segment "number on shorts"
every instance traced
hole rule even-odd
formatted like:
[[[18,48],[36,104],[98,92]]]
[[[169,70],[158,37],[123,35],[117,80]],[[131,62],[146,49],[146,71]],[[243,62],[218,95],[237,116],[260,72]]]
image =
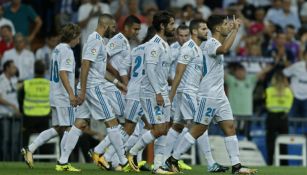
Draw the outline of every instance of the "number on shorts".
[[[216,109],[211,108],[207,108],[207,111],[205,115],[208,117],[213,117],[215,114]]]

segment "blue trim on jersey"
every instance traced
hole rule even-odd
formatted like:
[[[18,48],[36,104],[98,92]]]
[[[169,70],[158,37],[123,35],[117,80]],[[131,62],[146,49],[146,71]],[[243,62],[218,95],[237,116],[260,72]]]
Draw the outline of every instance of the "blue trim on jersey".
[[[155,123],[155,122],[153,113],[151,103],[152,102],[148,99],[146,99],[146,103],[149,117],[149,119],[152,125],[153,124]]]
[[[157,37],[154,41],[154,42],[159,43],[160,41],[159,37],[158,39]]]
[[[208,70],[207,69],[206,58],[204,54],[203,56],[203,76],[205,76],[206,75]]]
[[[191,42],[187,45],[191,48],[195,45],[193,44],[195,43]]]
[[[96,39],[100,40],[100,37],[97,33],[96,35]]]
[[[120,108],[121,115],[125,114],[124,113],[124,109],[125,110],[122,97],[120,93],[121,92],[115,91],[115,93],[117,100],[118,104]]]
[[[186,98],[188,99],[188,103],[192,111],[192,112],[193,118],[196,112],[194,104],[189,94],[185,94]]]
[[[203,115],[206,101],[206,99],[201,99],[201,102],[199,106],[199,111],[196,119],[195,122],[200,123]]]
[[[110,118],[111,116],[110,117],[110,112],[109,112],[106,104],[104,100],[101,92],[98,86],[96,88],[95,86],[95,91],[101,105],[103,109],[103,111],[105,115],[106,118]]]
[[[134,101],[134,103],[131,111],[129,115],[128,119],[132,121],[133,119],[133,115],[134,117],[137,110],[137,108],[139,104],[139,102],[138,101]]]
[[[123,36],[122,35],[118,35],[119,40],[120,39],[123,39]]]

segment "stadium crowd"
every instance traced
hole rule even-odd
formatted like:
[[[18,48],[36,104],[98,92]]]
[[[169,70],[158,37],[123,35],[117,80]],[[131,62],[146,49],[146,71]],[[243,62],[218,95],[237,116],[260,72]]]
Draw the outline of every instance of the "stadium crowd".
[[[268,158],[267,162],[270,166],[273,162],[274,144],[277,135],[289,133],[288,117],[307,118],[307,1],[301,0],[165,0],[55,0],[2,0],[0,8],[0,61],[1,65],[0,86],[0,123],[5,118],[23,118],[23,146],[27,146],[31,133],[39,133],[49,127],[50,109],[43,111],[39,111],[40,117],[35,113],[28,113],[26,88],[27,81],[38,77],[47,79],[51,76],[50,62],[52,50],[59,44],[59,33],[63,25],[71,23],[79,24],[81,31],[81,42],[73,48],[76,65],[76,82],[79,78],[82,49],[91,33],[96,29],[99,16],[103,14],[110,14],[116,19],[118,31],[123,32],[125,19],[130,15],[134,15],[141,21],[140,30],[137,36],[129,39],[131,49],[139,45],[144,38],[152,22],[154,14],[161,10],[167,10],[175,14],[175,26],[189,25],[193,19],[202,19],[206,20],[213,14],[228,15],[230,20],[234,16],[244,21],[230,50],[225,56],[225,90],[235,117],[244,117],[248,118],[266,115],[266,129]],[[104,134],[93,127],[86,131],[80,142],[82,150],[86,151],[104,138]],[[280,104],[271,97],[272,85],[280,90],[287,89],[287,93],[278,94],[288,103]],[[238,121],[237,126],[238,132],[250,140],[249,123]],[[181,36],[176,32],[177,36],[167,39],[170,45],[178,40]],[[93,138],[97,139],[90,146],[86,143]]]

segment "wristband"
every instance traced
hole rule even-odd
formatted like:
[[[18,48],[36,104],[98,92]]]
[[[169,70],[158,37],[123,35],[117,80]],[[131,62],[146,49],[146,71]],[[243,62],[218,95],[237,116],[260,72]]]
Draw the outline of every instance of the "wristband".
[[[116,85],[119,81],[119,80],[115,78],[113,81],[114,84]]]

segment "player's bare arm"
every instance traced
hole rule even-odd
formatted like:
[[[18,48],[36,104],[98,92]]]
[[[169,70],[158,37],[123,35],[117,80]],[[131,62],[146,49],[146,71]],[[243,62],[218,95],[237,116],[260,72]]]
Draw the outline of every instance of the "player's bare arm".
[[[59,72],[60,78],[65,89],[69,95],[69,99],[72,106],[75,107],[78,105],[78,101],[77,98],[74,93],[73,89],[70,85],[68,78],[67,71],[61,71]]]
[[[176,93],[176,91],[184,73],[186,69],[186,64],[178,63],[176,67],[176,73],[174,79],[172,83],[172,85],[169,97],[171,102],[172,102],[174,97]]]
[[[81,89],[80,94],[78,96],[78,103],[79,105],[83,103],[85,99],[86,90],[86,86],[88,75],[89,70],[90,68],[91,62],[88,60],[82,60],[81,71],[81,75],[80,79]]]

